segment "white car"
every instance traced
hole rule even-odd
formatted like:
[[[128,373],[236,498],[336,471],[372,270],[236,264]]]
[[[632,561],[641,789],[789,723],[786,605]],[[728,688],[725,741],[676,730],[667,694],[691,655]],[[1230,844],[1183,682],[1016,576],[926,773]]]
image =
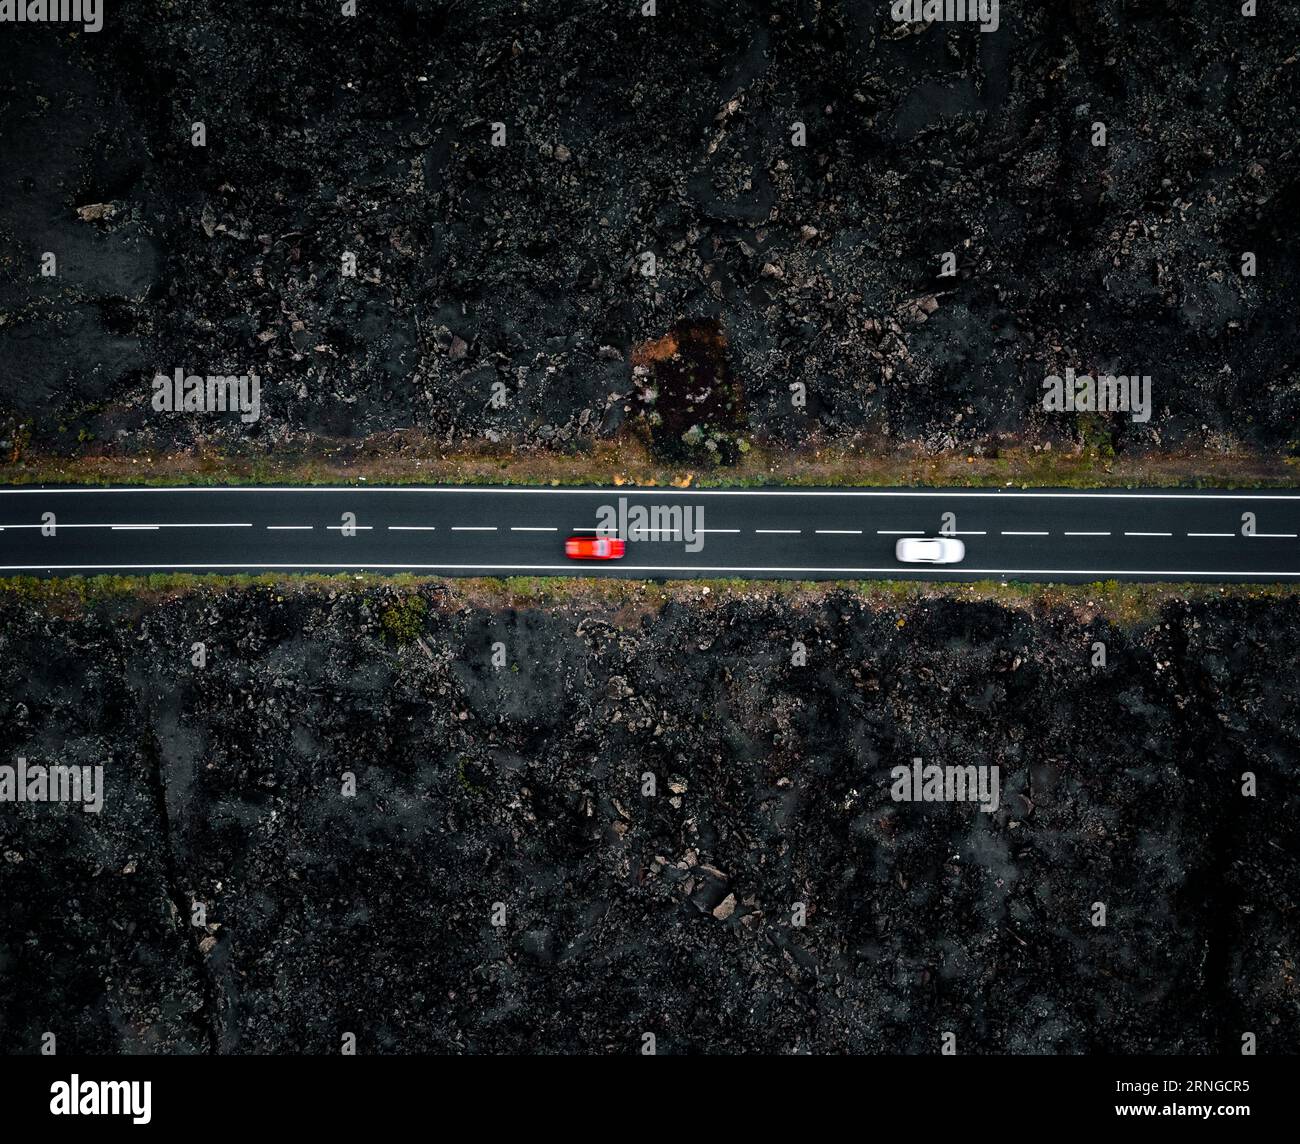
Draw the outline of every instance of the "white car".
[[[953,564],[961,562],[965,555],[965,545],[961,540],[947,537],[937,538],[904,538],[897,541],[895,549],[896,560],[906,563]]]

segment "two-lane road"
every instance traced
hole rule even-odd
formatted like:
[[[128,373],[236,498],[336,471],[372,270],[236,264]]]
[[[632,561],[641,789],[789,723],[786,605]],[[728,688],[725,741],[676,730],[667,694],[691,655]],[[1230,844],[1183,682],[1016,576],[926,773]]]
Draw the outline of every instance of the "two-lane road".
[[[923,577],[935,579],[1300,581],[1300,489],[1241,492],[1154,490],[1111,491],[924,489],[688,489],[361,487],[119,488],[0,488],[0,575],[83,575],[160,572],[363,571],[469,575],[609,575],[642,578],[675,577],[835,579]],[[641,509],[659,531],[630,537],[625,559],[607,564],[566,561],[562,544],[567,535],[592,534],[613,518],[636,524]],[[902,536],[938,535],[943,530],[964,539],[968,553],[963,564],[938,568],[901,565],[894,559],[894,543]]]

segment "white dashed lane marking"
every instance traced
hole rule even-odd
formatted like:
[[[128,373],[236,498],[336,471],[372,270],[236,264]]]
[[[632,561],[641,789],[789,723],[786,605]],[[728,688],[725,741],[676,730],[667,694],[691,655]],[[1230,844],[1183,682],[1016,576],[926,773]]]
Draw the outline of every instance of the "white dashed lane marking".
[[[110,524],[57,522],[57,529],[130,529],[134,528],[147,529],[219,528],[253,528],[252,523],[174,523],[162,522],[154,524],[140,523]],[[13,524],[0,527],[0,532],[9,529],[40,529],[46,526],[42,524]]]
[[[133,523],[114,524],[59,522],[56,529],[106,529],[114,531],[156,531],[164,529],[233,528],[253,528],[249,522]],[[1186,537],[1196,539],[1233,539],[1242,534],[1234,532],[1187,532]],[[637,530],[637,536],[681,537],[680,530],[648,528]],[[1043,537],[1051,535],[1050,531],[1002,530],[1000,535],[1007,537]],[[1170,538],[1176,534],[1169,532],[1125,531],[1123,536],[1135,538]],[[556,533],[560,530],[554,526],[510,526],[512,532]],[[755,535],[803,535],[803,529],[753,529]],[[1102,530],[1088,531],[1076,530],[1062,533],[1067,537],[1110,537],[1114,533]],[[387,531],[434,532],[437,526],[387,525]],[[1298,533],[1260,533],[1247,536],[1248,539],[1300,539]],[[876,530],[878,536],[925,536],[925,530]],[[312,531],[314,525],[265,525],[267,531]],[[862,529],[815,529],[816,535],[863,535]],[[453,526],[451,532],[499,532],[498,526]],[[45,525],[21,523],[0,526],[0,531],[42,529]],[[697,534],[740,534],[741,528],[696,529]],[[571,530],[576,533],[612,533],[610,529],[578,527]],[[987,531],[963,530],[952,534],[958,536],[987,536]],[[372,531],[374,526],[356,525],[350,527],[357,531]],[[329,531],[344,531],[348,526],[326,526]]]
[[[678,530],[647,527],[630,529],[633,536],[640,537],[665,535],[671,537],[681,536]],[[589,532],[596,533],[606,536],[616,536],[616,530],[608,527],[597,528],[583,527],[578,527],[571,530],[575,533]],[[710,530],[714,531],[740,531],[738,530]],[[701,533],[706,530],[697,530]]]

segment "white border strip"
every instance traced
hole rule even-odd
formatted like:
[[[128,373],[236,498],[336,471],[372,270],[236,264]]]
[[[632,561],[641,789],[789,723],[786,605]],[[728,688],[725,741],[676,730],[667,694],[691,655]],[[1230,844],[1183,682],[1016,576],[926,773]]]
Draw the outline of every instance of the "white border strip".
[[[0,572],[45,571],[158,571],[192,569],[233,571],[331,569],[342,571],[400,571],[493,570],[509,574],[516,571],[565,571],[579,576],[588,574],[592,566],[583,564],[530,565],[514,564],[255,563],[184,563],[172,564],[0,565]],[[1300,577],[1300,571],[1165,570],[1131,569],[997,569],[945,567],[944,575],[1015,576],[1019,575],[1104,577],[1113,576],[1141,576],[1167,579],[1192,576],[1269,578]],[[936,575],[931,569],[906,566],[859,568],[696,566],[638,566],[608,569],[632,573],[632,579],[643,574],[671,572],[714,573],[762,573],[789,576],[805,574],[855,576],[886,574],[890,577],[911,574]]]
[[[1217,491],[1169,493],[1136,489],[1124,492],[943,489],[846,489],[840,490],[787,488],[777,489],[697,489],[609,487],[563,488],[509,485],[493,486],[203,486],[46,488],[41,486],[0,488],[0,495],[63,495],[203,493],[249,494],[254,493],[334,494],[345,493],[456,494],[616,496],[849,497],[952,498],[1033,498],[1178,500],[1257,500],[1300,501],[1300,493],[1224,492]]]

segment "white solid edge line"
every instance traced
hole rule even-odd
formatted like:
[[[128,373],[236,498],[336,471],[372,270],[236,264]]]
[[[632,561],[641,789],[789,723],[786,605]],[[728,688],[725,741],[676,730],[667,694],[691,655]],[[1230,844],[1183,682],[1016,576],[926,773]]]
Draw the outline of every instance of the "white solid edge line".
[[[0,495],[37,495],[149,493],[308,493],[495,494],[605,496],[615,495],[656,496],[792,496],[813,497],[1020,498],[1179,500],[1259,500],[1300,501],[1300,494],[1254,493],[1192,493],[1045,491],[1008,489],[982,490],[958,489],[895,490],[875,489],[816,490],[784,489],[651,489],[623,487],[553,488],[505,485],[492,487],[472,486],[189,486],[82,488],[0,488]]]
[[[549,565],[477,564],[345,563],[269,563],[252,561],[240,563],[112,564],[60,565],[54,564],[0,565],[0,571],[154,570],[191,568],[212,570],[273,569],[298,570],[304,569],[375,570],[459,570],[586,571],[591,565],[572,563]],[[1300,571],[1275,571],[1106,569],[1015,569],[961,568],[954,565],[943,565],[945,574],[964,575],[1004,575],[1145,576],[1167,578],[1188,576],[1235,577],[1300,577]],[[611,571],[624,569],[635,574],[662,572],[820,574],[853,576],[886,573],[892,575],[927,572],[933,569],[907,566],[840,568],[757,566],[653,566],[625,565],[613,567]]]
[[[1297,534],[1254,534],[1253,538],[1297,539]]]
[[[134,531],[158,531],[161,525],[153,524],[132,524],[130,525],[113,525],[109,526],[111,530]]]

